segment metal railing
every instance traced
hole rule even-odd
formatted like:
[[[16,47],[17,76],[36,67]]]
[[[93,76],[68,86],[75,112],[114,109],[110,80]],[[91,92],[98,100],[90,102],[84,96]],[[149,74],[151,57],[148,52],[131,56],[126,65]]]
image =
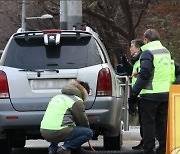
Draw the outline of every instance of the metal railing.
[[[129,120],[128,105],[128,100],[130,93],[130,85],[131,87],[130,77],[126,76],[119,76],[118,74],[118,78],[125,81],[122,81],[124,82],[120,84],[123,88],[124,86],[124,100],[123,98],[124,103],[123,101],[124,107],[123,106],[124,110],[124,120],[123,118],[124,126],[124,131],[128,131],[129,129]]]

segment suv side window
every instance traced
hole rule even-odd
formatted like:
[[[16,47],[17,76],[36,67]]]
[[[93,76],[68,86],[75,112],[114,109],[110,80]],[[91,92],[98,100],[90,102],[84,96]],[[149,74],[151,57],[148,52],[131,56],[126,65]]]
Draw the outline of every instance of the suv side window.
[[[105,53],[101,51],[103,51],[98,42],[96,40],[96,45],[99,51],[99,53],[102,59],[103,63],[107,63],[107,58],[106,60]]]
[[[3,65],[22,69],[55,69],[53,68],[60,69],[76,69],[94,65],[101,64],[102,62],[101,56],[99,54],[98,48],[94,38],[88,35],[89,36],[83,36],[79,38],[78,39],[75,35],[73,36],[61,36],[61,40],[59,45],[50,45],[48,46],[44,45],[44,40],[43,36],[28,36],[28,39],[21,36],[18,36],[14,37],[10,44],[7,52],[6,57],[4,60]]]

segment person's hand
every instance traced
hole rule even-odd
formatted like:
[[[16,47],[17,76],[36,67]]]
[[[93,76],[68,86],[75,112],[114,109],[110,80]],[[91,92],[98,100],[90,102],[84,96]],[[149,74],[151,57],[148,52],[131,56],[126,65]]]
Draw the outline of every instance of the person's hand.
[[[133,72],[131,76],[132,77],[137,78],[138,76],[138,72]]]
[[[138,112],[137,107],[137,102],[136,104],[137,99],[137,95],[136,94],[132,94],[128,99],[129,110],[128,110],[130,115],[132,116],[136,116]]]

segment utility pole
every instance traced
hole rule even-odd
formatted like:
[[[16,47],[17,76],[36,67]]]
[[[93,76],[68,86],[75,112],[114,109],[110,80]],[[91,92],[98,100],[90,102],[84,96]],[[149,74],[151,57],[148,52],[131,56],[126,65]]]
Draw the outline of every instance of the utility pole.
[[[22,14],[21,23],[21,27],[25,32],[26,28],[26,24],[25,20],[26,16],[26,0],[22,0]]]
[[[80,25],[81,27],[82,21],[82,0],[60,0],[60,29],[68,30],[72,30],[73,26],[75,26],[79,29]]]
[[[68,25],[67,27],[70,31],[72,28],[74,24],[77,28],[78,29],[79,29],[82,23],[82,0],[69,0],[68,3]]]
[[[69,0],[60,0],[60,29],[67,30],[67,12],[68,14],[67,10],[68,12],[67,6],[68,2],[67,1]]]

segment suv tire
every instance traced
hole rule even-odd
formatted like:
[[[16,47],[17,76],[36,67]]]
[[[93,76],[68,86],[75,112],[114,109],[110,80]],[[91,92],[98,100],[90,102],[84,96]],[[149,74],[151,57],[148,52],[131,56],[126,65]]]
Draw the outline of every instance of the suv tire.
[[[121,149],[122,141],[121,142],[122,138],[121,135],[119,135],[115,137],[104,137],[104,141],[103,139],[104,143],[104,149],[107,150],[120,150]]]
[[[0,140],[1,154],[10,154],[12,150],[12,148],[8,139],[0,139]]]
[[[8,135],[10,137],[8,137],[10,141],[11,147],[14,148],[23,148],[25,146],[26,142],[25,134],[18,131],[14,132],[9,132]]]
[[[114,137],[108,137],[104,136],[103,143],[104,141],[103,145],[104,143],[104,149],[107,150],[120,150],[122,146],[123,142],[122,131],[122,123],[120,127],[119,135]]]
[[[26,140],[24,139],[20,140],[19,140],[15,142],[12,142],[12,147],[15,148],[23,148],[25,146]]]

